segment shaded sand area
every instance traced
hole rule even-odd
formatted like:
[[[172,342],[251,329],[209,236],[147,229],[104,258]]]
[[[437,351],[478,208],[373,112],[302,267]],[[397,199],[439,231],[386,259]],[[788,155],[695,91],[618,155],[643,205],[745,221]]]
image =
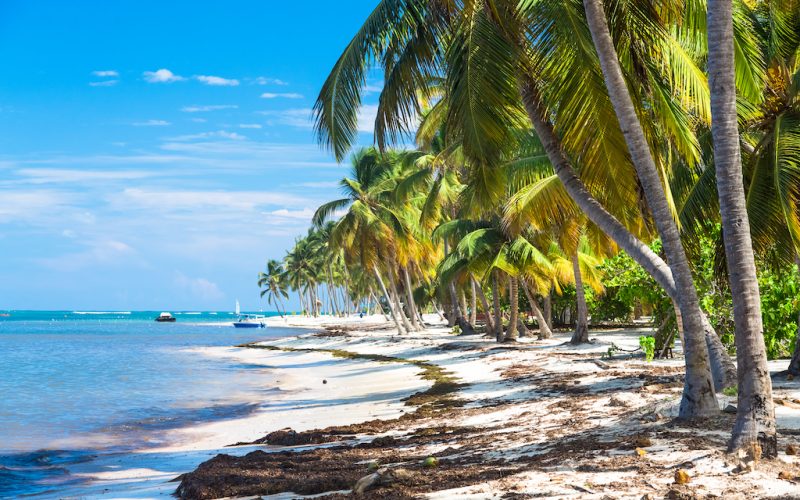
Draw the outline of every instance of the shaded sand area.
[[[291,357],[318,354],[342,361],[382,361],[383,370],[404,366],[417,369],[434,384],[406,401],[406,410],[399,418],[338,425],[335,410],[320,409],[316,431],[308,421],[286,420],[247,440],[253,444],[230,449],[183,476],[177,493],[186,498],[246,497],[287,498],[317,495],[322,498],[349,498],[356,483],[364,498],[733,498],[800,498],[800,458],[785,452],[800,444],[800,383],[775,376],[780,455],[778,459],[755,464],[746,457],[729,456],[723,452],[735,416],[731,413],[695,422],[675,422],[682,385],[682,358],[649,363],[634,354],[604,356],[611,344],[633,351],[643,330],[593,332],[594,344],[575,347],[566,344],[568,333],[543,341],[524,339],[519,343],[501,345],[479,336],[453,336],[442,326],[398,338],[390,329],[345,329],[253,345],[249,350]],[[735,403],[735,398],[720,395],[722,408]],[[394,376],[400,372],[376,371],[370,377]],[[785,361],[771,364],[776,373],[784,368]],[[285,426],[301,432],[273,432]],[[317,377],[313,369],[304,376]]]

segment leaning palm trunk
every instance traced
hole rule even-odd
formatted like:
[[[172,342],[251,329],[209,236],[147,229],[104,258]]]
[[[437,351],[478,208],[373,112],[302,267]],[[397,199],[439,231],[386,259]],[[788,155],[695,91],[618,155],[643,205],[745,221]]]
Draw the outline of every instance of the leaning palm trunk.
[[[548,291],[548,294],[544,297],[543,304],[543,309],[544,321],[550,331],[552,332],[553,325],[552,320],[552,291]]]
[[[497,274],[499,272],[495,269],[492,273],[492,282],[493,304],[494,320],[495,326],[494,333],[497,340],[499,343],[503,338],[503,326],[500,305],[500,291]]]
[[[490,334],[495,334],[495,325],[491,314],[491,310],[489,306],[488,301],[480,285],[475,282],[474,278],[471,278],[472,282],[475,287],[481,303],[484,313],[486,319],[487,333]]]
[[[477,321],[477,302],[476,291],[477,287],[473,278],[470,281],[471,288],[470,305],[470,311],[469,322],[473,325],[475,325]]]
[[[389,285],[389,291],[391,296],[394,301],[396,309],[406,331],[410,332],[415,330],[411,324],[403,309],[403,308],[398,291],[394,274],[392,269],[389,269],[387,273]]]
[[[413,327],[416,331],[422,331],[423,329],[419,320],[419,317],[413,297],[413,293],[411,281],[407,267],[403,265],[402,270],[404,280],[408,312],[410,316]]]
[[[670,264],[684,323],[684,346],[686,373],[683,397],[679,413],[679,417],[691,417],[716,414],[719,410],[710,369],[708,351],[704,337],[703,317],[687,258],[652,155],[621,70],[618,57],[609,32],[607,21],[601,0],[583,0],[587,21],[600,62],[610,99],[614,108],[647,202]]]
[[[771,382],[764,339],[759,289],[752,245],[743,181],[736,102],[732,0],[709,0],[707,9],[708,43],[708,66],[712,122],[711,128],[714,147],[714,161],[729,281],[732,295],[738,371],[738,409],[729,451],[754,448],[758,444],[765,457],[777,457],[777,440]]]
[[[646,245],[632,234],[590,194],[567,158],[550,122],[546,118],[546,112],[534,83],[530,78],[524,76],[521,91],[523,103],[555,171],[571,198],[581,209],[593,223],[612,239],[646,271],[666,292],[671,299],[677,301],[678,294],[671,270],[663,260]],[[719,391],[732,385],[730,373],[734,373],[732,380],[735,380],[735,367],[723,348],[716,351],[723,355],[711,356],[711,365],[714,375],[715,390]],[[704,316],[704,329],[707,345],[713,344],[717,347],[721,346],[719,339]],[[694,382],[692,386],[697,386],[698,382]]]
[[[576,251],[572,257],[572,263],[575,282],[577,309],[576,326],[572,337],[570,343],[575,345],[589,342],[588,319],[588,310],[585,297],[585,292],[580,267],[578,252]]]
[[[518,281],[515,277],[511,276],[509,278],[509,290],[510,312],[509,325],[504,337],[504,341],[516,341],[518,337],[518,321],[519,317],[518,296]]]
[[[286,314],[286,310],[282,300],[280,297],[279,293],[276,293],[276,296],[278,304],[279,311],[281,315],[282,318],[284,318]]]
[[[396,325],[399,334],[404,334],[405,330],[399,318],[392,299],[389,294],[377,266],[373,266],[373,271],[375,275],[380,287],[389,307],[390,313]]]
[[[550,338],[552,337],[552,332],[534,296],[532,295],[525,280],[521,281],[522,286],[532,310],[537,319],[537,323],[539,324],[539,330],[538,337],[540,340]]]

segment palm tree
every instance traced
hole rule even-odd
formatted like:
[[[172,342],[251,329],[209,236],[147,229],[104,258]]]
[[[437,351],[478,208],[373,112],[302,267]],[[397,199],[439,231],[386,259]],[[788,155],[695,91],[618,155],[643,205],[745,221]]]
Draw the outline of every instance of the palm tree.
[[[691,392],[699,396],[693,400],[685,398],[681,405],[691,405],[695,408],[690,413],[694,415],[711,415],[719,411],[715,396],[707,349],[703,333],[705,329],[702,312],[684,247],[654,159],[623,74],[607,22],[602,0],[583,0],[587,21],[602,69],[609,95],[618,119],[649,208],[663,243],[676,286],[683,325],[687,365],[685,383],[687,387],[694,386],[698,389]]]
[[[711,92],[712,133],[714,145],[714,161],[729,280],[732,294],[739,382],[737,416],[729,451],[753,448],[760,445],[762,454],[767,457],[777,457],[777,440],[771,384],[764,341],[759,290],[744,187],[739,140],[734,61],[733,9],[731,0],[709,0],[707,14],[708,38],[708,69]]]
[[[345,259],[359,259],[362,268],[371,269],[388,304],[392,316],[400,333],[414,329],[403,311],[396,284],[397,264],[397,236],[405,233],[407,229],[400,217],[389,208],[387,203],[396,184],[397,159],[380,153],[373,148],[366,148],[353,155],[352,162],[352,177],[342,179],[340,185],[346,197],[321,205],[315,213],[312,221],[319,227],[336,211],[347,208],[347,212],[336,222],[331,233],[331,244],[345,250]],[[389,285],[388,288],[381,272],[381,263]]]
[[[515,3],[491,2],[494,8],[471,2],[460,9],[450,2],[410,1],[404,10],[385,0],[377,7],[345,51],[326,82],[315,107],[319,140],[331,147],[340,159],[349,148],[355,135],[364,72],[369,61],[381,61],[388,76],[379,107],[376,138],[380,144],[393,135],[386,130],[402,130],[405,114],[418,108],[417,91],[424,92],[430,75],[439,69],[446,75],[448,135],[459,136],[464,156],[470,159],[470,169],[478,175],[487,175],[502,156],[515,147],[511,132],[525,125],[519,105],[521,99],[559,178],[581,209],[652,275],[677,301],[687,285],[685,274],[678,281],[667,264],[629,231],[627,214],[612,214],[594,196],[601,188],[602,165],[627,165],[624,141],[615,141],[612,112],[603,114],[605,93],[601,86],[572,88],[568,86],[548,87],[548,81],[528,76],[553,74],[539,71],[522,39],[543,43],[535,48],[540,59],[555,61],[550,68],[560,67],[562,73],[592,84],[597,71],[574,71],[563,64],[582,61],[583,55],[558,59],[546,51],[554,36],[524,35],[518,19],[525,20],[544,6],[559,5],[563,2],[527,2],[533,8],[519,14]],[[702,415],[716,408],[704,342],[686,342],[687,379],[681,416]],[[571,143],[562,143],[551,122],[545,99],[557,104],[556,95],[563,101],[571,101],[571,108],[555,110],[559,127],[568,122],[584,132],[570,137]],[[688,114],[661,99],[657,119],[673,118],[668,129],[675,142],[686,135],[675,115],[685,119]],[[591,185],[583,184],[565,149],[580,158],[582,175],[587,165],[595,167]],[[595,123],[609,133],[592,135],[584,117],[568,113],[576,109],[594,112]],[[617,175],[619,182],[605,183],[607,190],[619,185],[627,189],[618,191],[627,199],[636,191],[636,182],[621,182],[630,177]],[[383,57],[382,40],[392,39],[393,54],[406,53],[408,57]],[[707,321],[694,321],[691,337],[711,328]],[[561,39],[561,47],[576,45],[572,27]],[[655,73],[651,79],[665,96],[675,90],[659,85]],[[697,319],[698,306],[687,312],[687,323]],[[560,25],[575,26],[575,17],[565,16]],[[673,50],[655,53],[681,58],[681,51]],[[667,80],[697,82],[690,70],[687,77]],[[690,310],[694,304],[690,298],[680,303]],[[571,8],[571,1],[562,3]]]
[[[267,295],[268,304],[274,304],[284,318],[286,311],[281,297],[288,299],[288,293],[285,287],[285,272],[280,262],[276,260],[272,259],[267,262],[267,271],[259,273],[257,285],[261,288],[265,288],[260,293],[261,298]]]

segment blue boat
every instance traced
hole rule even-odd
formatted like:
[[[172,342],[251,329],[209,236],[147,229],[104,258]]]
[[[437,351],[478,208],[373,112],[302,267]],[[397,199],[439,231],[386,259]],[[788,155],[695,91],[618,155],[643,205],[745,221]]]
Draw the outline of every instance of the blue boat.
[[[239,328],[266,328],[265,318],[264,316],[250,315],[245,314],[238,317],[237,321],[233,322],[234,327]]]

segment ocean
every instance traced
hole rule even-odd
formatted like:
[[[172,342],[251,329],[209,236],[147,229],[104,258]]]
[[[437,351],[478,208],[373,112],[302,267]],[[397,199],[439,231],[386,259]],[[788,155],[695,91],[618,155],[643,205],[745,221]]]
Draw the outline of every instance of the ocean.
[[[303,332],[289,328],[237,329],[230,324],[235,314],[228,312],[174,312],[176,323],[157,323],[153,320],[161,311],[0,311],[0,498],[56,495],[60,489],[84,480],[69,473],[72,466],[96,459],[100,455],[168,444],[169,430],[215,420],[243,416],[257,409],[259,401],[269,393],[271,379],[269,370],[200,354],[203,347],[230,346],[262,339],[296,335]]]

